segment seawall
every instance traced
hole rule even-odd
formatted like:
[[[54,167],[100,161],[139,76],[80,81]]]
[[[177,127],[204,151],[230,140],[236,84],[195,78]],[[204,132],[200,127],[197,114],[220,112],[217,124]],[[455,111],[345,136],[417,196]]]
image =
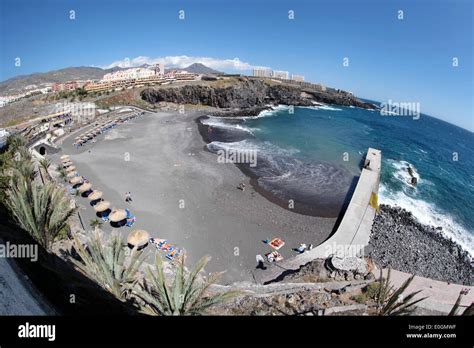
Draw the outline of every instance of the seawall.
[[[358,256],[364,253],[364,248],[368,245],[372,226],[376,211],[376,209],[370,205],[372,194],[378,195],[378,191],[380,182],[381,166],[381,151],[369,147],[362,171],[354,192],[344,215],[336,231],[326,241],[312,249],[290,259],[279,262],[266,271],[259,274],[258,281],[262,283],[268,283],[282,276],[284,273],[296,271],[302,266],[315,259],[322,258],[326,258],[332,255],[336,255]]]

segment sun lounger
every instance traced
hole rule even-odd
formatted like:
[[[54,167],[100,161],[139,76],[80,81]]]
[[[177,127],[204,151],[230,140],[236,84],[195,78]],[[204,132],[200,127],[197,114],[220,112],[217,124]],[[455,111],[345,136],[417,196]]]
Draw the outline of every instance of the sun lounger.
[[[175,249],[168,254],[165,256],[170,260],[172,260],[180,255],[181,255],[182,251],[182,249]]]
[[[127,218],[126,226],[128,227],[132,227],[134,224],[136,220],[135,216],[130,216],[132,217]]]

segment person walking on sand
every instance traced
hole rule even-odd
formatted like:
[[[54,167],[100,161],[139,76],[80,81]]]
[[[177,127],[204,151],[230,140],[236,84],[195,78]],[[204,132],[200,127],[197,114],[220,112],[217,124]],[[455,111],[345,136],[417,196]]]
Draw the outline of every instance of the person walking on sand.
[[[133,202],[132,201],[131,193],[129,192],[128,191],[125,195],[125,201],[129,203]]]

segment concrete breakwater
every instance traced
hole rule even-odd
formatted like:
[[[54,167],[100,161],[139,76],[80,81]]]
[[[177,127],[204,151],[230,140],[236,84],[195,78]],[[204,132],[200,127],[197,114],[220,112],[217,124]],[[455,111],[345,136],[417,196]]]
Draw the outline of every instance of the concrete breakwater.
[[[270,282],[281,277],[282,275],[296,271],[302,266],[316,259],[324,259],[332,255],[342,256],[360,256],[364,254],[369,241],[376,210],[372,205],[376,205],[376,199],[380,182],[381,164],[381,151],[369,147],[363,168],[356,187],[349,204],[337,229],[331,237],[321,244],[309,251],[279,263],[260,276],[258,280],[263,283]]]

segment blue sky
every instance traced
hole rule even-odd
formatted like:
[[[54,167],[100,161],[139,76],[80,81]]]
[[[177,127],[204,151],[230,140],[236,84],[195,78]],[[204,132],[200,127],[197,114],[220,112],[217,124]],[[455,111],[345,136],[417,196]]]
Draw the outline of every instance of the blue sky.
[[[151,58],[177,56],[209,58],[210,65],[222,70],[248,73],[251,66],[265,66],[304,75],[307,80],[351,91],[358,96],[381,101],[421,102],[421,111],[474,131],[473,96],[473,6],[470,0],[429,1],[425,0],[392,1],[388,0],[333,1],[301,0],[252,1],[242,0],[225,1],[139,0],[81,0],[77,1],[59,0],[2,0],[0,7],[0,81],[18,75],[52,70],[72,66],[108,66],[125,58],[146,57]],[[185,20],[178,20],[178,10],[185,10]],[[455,68],[451,65],[453,57],[459,57],[459,66]],[[404,10],[404,20],[397,19],[397,10]],[[75,10],[76,20],[69,20],[69,10]],[[288,20],[288,10],[294,10],[295,19]],[[343,57],[349,57],[349,67],[343,67]],[[21,67],[14,66],[16,56],[21,58]],[[187,63],[190,59],[176,58],[176,62]],[[231,60],[239,57],[241,63],[237,66]]]

